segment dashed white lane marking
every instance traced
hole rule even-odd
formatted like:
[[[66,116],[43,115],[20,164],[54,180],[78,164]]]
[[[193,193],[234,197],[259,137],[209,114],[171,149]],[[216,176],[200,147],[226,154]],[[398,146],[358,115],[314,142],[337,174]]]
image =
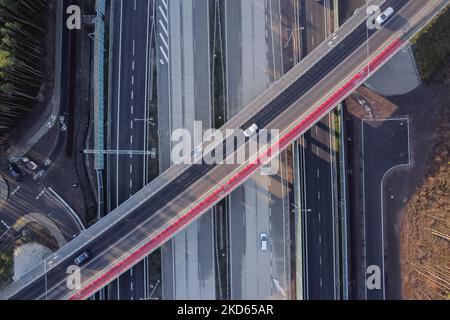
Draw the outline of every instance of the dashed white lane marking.
[[[131,163],[130,168],[130,174],[134,173],[133,172],[133,166]]]
[[[21,187],[19,186],[17,186],[14,190],[13,192],[12,190],[11,196],[13,196],[19,191]]]
[[[132,70],[135,70],[135,61],[132,61]]]
[[[320,171],[321,170],[317,169],[317,178],[320,179]]]
[[[322,192],[318,191],[318,198],[320,201],[321,197],[321,193]]]
[[[10,229],[11,228],[4,220],[0,220],[0,222],[6,229]]]
[[[133,135],[131,135],[130,138],[130,144],[133,144]]]
[[[133,116],[134,112],[134,107],[132,104],[131,109],[131,113]]]
[[[323,236],[319,235],[319,244],[322,244],[322,237]]]
[[[133,180],[130,180],[130,189],[134,188],[133,187]]]
[[[131,93],[131,100],[134,100],[134,90],[132,90]]]
[[[135,81],[134,74],[131,79],[132,85],[134,85],[134,79]]]
[[[133,129],[133,126],[134,122],[132,119],[130,123],[130,128]]]
[[[45,192],[45,190],[42,190],[39,194],[39,195],[34,199],[39,200]]]

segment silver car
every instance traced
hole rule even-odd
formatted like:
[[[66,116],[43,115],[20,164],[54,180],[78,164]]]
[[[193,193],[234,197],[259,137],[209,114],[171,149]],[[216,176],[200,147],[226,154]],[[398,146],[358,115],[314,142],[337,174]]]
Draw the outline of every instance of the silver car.
[[[263,251],[267,251],[268,249],[268,237],[267,233],[261,233],[260,236],[260,240],[261,250]]]

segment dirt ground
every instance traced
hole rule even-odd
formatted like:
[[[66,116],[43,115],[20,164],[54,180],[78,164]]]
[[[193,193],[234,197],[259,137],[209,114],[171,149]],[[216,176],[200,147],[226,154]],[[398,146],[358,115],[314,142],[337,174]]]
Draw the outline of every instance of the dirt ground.
[[[450,144],[449,119],[449,108],[447,107],[438,124],[439,132],[439,137],[435,148],[431,167],[427,176],[411,198],[402,214],[400,234],[401,267],[403,291],[403,299],[450,299],[450,174],[449,170],[450,160],[449,156]]]

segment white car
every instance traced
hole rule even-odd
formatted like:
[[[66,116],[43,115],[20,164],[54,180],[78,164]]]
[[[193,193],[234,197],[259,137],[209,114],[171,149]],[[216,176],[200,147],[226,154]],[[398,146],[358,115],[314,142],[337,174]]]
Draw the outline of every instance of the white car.
[[[245,137],[249,138],[256,133],[259,129],[258,125],[254,123],[255,124],[253,124],[248,128],[244,131],[244,133]]]
[[[268,235],[265,233],[261,233],[260,236],[260,240],[261,250],[263,251],[267,251],[268,249]]]
[[[33,161],[32,161],[27,157],[23,158],[22,160],[26,167],[32,171],[35,171],[38,167],[38,165]]]
[[[377,17],[375,21],[376,21],[376,23],[380,25],[382,24],[391,17],[394,12],[394,9],[392,7],[388,7],[387,9],[380,14],[381,15]]]

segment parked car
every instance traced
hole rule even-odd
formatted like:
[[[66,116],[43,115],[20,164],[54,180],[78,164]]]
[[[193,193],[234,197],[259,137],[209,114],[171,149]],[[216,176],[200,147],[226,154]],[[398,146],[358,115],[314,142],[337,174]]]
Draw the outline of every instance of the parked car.
[[[16,164],[11,163],[8,168],[9,175],[15,180],[18,181],[20,181],[22,175],[20,170]]]
[[[91,256],[90,252],[86,250],[86,251],[83,252],[76,258],[74,260],[75,265],[79,266],[83,264],[89,260]]]
[[[22,159],[22,161],[25,165],[26,167],[32,171],[34,171],[38,169],[38,165],[33,161],[32,161],[28,158],[26,157]]]
[[[391,17],[394,12],[394,9],[392,7],[388,7],[387,9],[380,14],[381,15],[376,18],[376,23],[380,24],[380,25],[382,24],[389,19],[390,15]]]

